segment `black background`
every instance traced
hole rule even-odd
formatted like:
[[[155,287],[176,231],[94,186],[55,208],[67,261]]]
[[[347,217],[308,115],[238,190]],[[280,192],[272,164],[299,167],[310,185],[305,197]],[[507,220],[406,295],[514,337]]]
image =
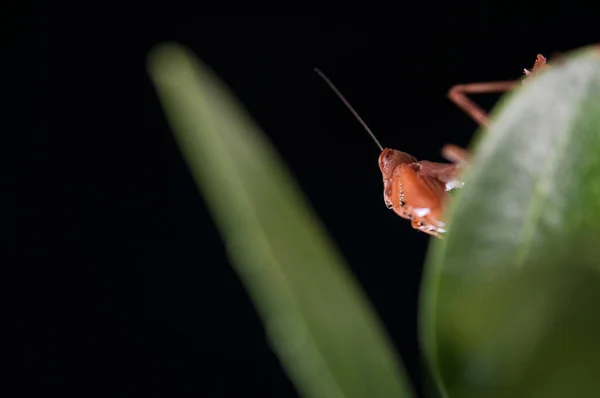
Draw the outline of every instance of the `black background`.
[[[421,10],[388,18],[262,17],[212,17],[181,13],[176,17],[152,18],[144,16],[108,19],[90,13],[88,19],[49,14],[27,27],[14,21],[15,43],[15,71],[33,77],[16,82],[22,89],[12,103],[35,111],[35,118],[19,120],[22,131],[33,121],[33,203],[40,270],[29,270],[32,327],[25,330],[35,356],[30,361],[46,392],[75,393],[81,396],[175,396],[180,397],[297,396],[265,338],[263,327],[238,277],[228,263],[221,240],[177,148],[145,69],[145,56],[158,42],[175,41],[185,44],[217,72],[249,110],[282,155],[378,311],[418,388],[417,302],[422,266],[429,238],[386,209],[383,202],[381,176],[377,165],[378,149],[350,113],[312,70],[316,65],[330,77],[375,132],[383,145],[408,152],[423,160],[443,161],[438,151],[447,142],[467,146],[477,126],[445,97],[448,89],[457,83],[519,78],[538,53],[548,56],[599,41],[593,18],[530,18],[488,3],[466,7],[461,17],[429,16],[433,4],[424,4]],[[477,96],[478,102],[490,110],[498,95]]]

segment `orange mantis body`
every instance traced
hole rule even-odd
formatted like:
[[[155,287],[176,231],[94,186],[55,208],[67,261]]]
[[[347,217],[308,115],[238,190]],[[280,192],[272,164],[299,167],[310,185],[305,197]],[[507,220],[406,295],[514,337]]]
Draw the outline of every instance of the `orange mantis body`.
[[[384,184],[384,201],[387,207],[403,218],[410,220],[412,227],[439,238],[445,232],[444,213],[448,191],[464,186],[459,176],[468,159],[468,151],[450,144],[441,149],[443,156],[453,163],[441,163],[418,160],[410,154],[390,148],[383,148],[368,127],[344,97],[324,74],[320,70],[315,69],[361,123],[382,151],[378,161]],[[477,83],[462,85],[456,85],[449,90],[448,97],[479,124],[487,126],[487,113],[465,95],[469,93],[506,92],[516,85],[519,81],[504,81],[500,82]],[[525,69],[526,77],[546,66],[546,60],[542,55],[538,55],[532,71]]]

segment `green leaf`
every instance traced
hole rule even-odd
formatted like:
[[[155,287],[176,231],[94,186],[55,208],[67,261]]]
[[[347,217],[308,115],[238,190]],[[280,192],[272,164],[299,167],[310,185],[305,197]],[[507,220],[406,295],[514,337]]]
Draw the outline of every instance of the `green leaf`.
[[[429,362],[448,397],[476,397],[598,397],[600,393],[600,54],[599,48],[588,48],[571,54],[529,80],[503,100],[488,129],[480,134],[471,166],[465,176],[465,186],[451,205],[448,236],[444,241],[434,242],[428,257],[422,304],[422,336]]]
[[[301,193],[286,167],[260,130],[213,73],[186,49],[177,44],[164,44],[155,49],[149,57],[149,70],[168,118],[184,155],[220,231],[232,263],[250,294],[262,318],[271,343],[299,392],[306,397],[412,397],[403,369],[374,312]]]

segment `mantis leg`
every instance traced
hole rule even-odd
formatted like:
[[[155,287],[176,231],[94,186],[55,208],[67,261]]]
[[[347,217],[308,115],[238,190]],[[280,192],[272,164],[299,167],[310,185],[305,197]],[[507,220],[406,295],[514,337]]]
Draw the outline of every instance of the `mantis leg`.
[[[470,93],[476,94],[487,93],[503,93],[513,88],[519,82],[514,80],[512,81],[503,81],[462,84],[456,85],[451,88],[448,93],[449,100],[451,100],[477,123],[483,126],[487,126],[488,120],[487,112],[479,106],[466,95]],[[464,149],[451,144],[447,144],[442,149],[442,155],[448,160],[454,163],[461,164],[465,164],[468,159],[468,151]]]
[[[446,159],[455,164],[459,165],[465,164],[469,159],[469,152],[465,149],[452,144],[445,144],[442,149],[442,156]]]
[[[466,113],[476,122],[480,125],[487,126],[488,117],[486,112],[467,96],[467,94],[498,93],[502,93],[508,91],[520,82],[519,80],[514,80],[510,81],[503,81],[476,83],[462,84],[456,85],[451,88],[448,93],[448,97],[460,108]],[[547,66],[545,57],[538,53],[532,70],[524,70],[526,78]]]
[[[519,81],[514,80],[512,81],[504,81],[477,83],[461,84],[453,86],[448,93],[448,97],[460,108],[476,122],[480,125],[487,126],[488,116],[486,111],[485,111],[466,95],[470,93],[474,94],[491,93],[503,93],[513,88]]]

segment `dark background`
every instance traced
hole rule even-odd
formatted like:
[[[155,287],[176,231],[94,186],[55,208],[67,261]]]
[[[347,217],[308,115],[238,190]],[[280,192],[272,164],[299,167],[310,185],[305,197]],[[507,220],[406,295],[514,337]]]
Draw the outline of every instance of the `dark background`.
[[[177,17],[108,19],[90,14],[89,19],[50,14],[28,25],[11,24],[17,38],[27,37],[13,46],[16,72],[29,74],[14,102],[34,110],[35,118],[21,120],[22,126],[33,123],[33,203],[40,270],[30,271],[32,311],[25,315],[34,325],[25,332],[35,356],[31,360],[46,392],[75,393],[81,396],[175,396],[180,397],[297,396],[266,340],[260,321],[242,284],[228,263],[222,243],[169,130],[145,68],[145,56],[156,43],[173,40],[185,44],[217,72],[249,110],[280,152],[375,306],[418,388],[417,302],[422,266],[429,238],[386,209],[383,202],[381,176],[377,165],[378,149],[350,113],[312,70],[316,65],[330,77],[375,132],[383,145],[408,152],[423,160],[442,161],[439,151],[445,142],[467,145],[477,126],[445,97],[448,89],[456,83],[520,78],[524,68],[531,68],[538,52],[548,56],[599,41],[595,20],[532,18],[506,12],[488,2],[478,7],[466,7],[462,17],[430,16],[427,8],[392,19],[377,17],[343,18],[295,17],[204,17],[181,13]],[[489,109],[499,96],[477,96],[478,102]]]

